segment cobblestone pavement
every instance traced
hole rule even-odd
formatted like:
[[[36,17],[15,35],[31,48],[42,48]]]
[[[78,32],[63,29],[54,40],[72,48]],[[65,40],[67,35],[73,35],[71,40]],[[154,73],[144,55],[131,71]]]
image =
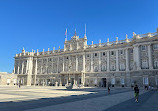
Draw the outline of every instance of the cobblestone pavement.
[[[1,87],[0,85],[0,111],[21,111],[25,110],[30,111],[55,111],[53,110],[60,111],[148,111],[157,111],[158,107],[154,104],[158,104],[157,100],[158,96],[157,91],[149,91],[149,92],[142,90],[140,90],[140,99],[138,103],[135,103],[133,94],[133,90],[130,88],[119,88],[111,89],[111,90],[110,94],[107,93],[107,89],[103,88],[80,88],[69,90],[67,90],[63,87],[24,87],[24,86],[20,88],[14,87]]]

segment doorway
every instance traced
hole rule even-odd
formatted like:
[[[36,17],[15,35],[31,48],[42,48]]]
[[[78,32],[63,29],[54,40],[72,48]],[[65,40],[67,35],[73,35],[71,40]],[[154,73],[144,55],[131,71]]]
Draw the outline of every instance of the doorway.
[[[106,78],[102,78],[102,87],[106,87]]]

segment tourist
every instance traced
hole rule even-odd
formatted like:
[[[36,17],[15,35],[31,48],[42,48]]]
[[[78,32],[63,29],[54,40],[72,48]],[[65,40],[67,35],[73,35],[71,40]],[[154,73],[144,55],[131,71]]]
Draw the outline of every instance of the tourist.
[[[110,87],[108,85],[108,94],[110,94]]]
[[[139,90],[138,86],[137,85],[134,87],[135,97],[135,101],[138,102]]]

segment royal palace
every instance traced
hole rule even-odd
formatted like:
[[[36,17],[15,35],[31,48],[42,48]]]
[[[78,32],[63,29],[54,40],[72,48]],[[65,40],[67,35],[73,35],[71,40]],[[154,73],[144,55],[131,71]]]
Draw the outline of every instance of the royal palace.
[[[60,46],[56,51],[54,47],[53,50],[47,49],[49,50],[40,52],[32,50],[32,52],[26,52],[24,47],[21,54],[16,54],[15,59],[14,69],[13,73],[17,75],[18,81],[21,85],[25,85],[32,86],[30,85],[49,86],[64,86],[69,83],[73,84],[75,86],[81,85],[86,87],[90,86],[105,87],[109,86],[116,87],[130,87],[136,84],[143,87],[149,85],[154,87],[158,85],[158,28],[157,32],[144,34],[135,34],[133,31],[133,37],[129,39],[126,34],[125,40],[118,40],[118,37],[116,37],[116,41],[109,42],[109,38],[106,43],[101,43],[101,39],[98,44],[93,44],[93,40],[91,45],[87,45],[87,39],[86,32],[83,38],[79,38],[75,32],[74,36],[69,40],[65,39],[64,49],[60,49]]]

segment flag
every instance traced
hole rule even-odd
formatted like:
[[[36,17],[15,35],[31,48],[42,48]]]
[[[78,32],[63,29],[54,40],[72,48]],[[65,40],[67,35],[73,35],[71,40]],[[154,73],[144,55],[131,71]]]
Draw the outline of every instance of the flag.
[[[67,30],[66,28],[65,34],[67,37]]]

